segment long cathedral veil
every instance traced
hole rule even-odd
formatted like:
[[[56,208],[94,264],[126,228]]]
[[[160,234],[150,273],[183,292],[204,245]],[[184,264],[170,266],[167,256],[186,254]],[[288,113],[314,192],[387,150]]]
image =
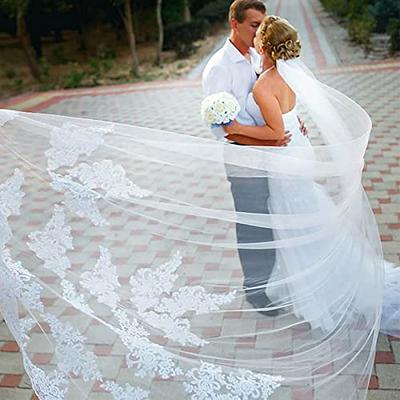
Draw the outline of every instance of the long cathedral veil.
[[[279,65],[279,71],[299,95],[300,109],[312,132],[313,155],[300,148],[259,148],[233,145],[200,138],[176,133],[102,121],[0,110],[0,142],[2,154],[0,173],[0,303],[5,320],[21,349],[24,365],[39,399],[96,399],[101,391],[102,398],[120,400],[168,399],[219,400],[288,399],[297,398],[350,400],[365,399],[379,328],[383,287],[383,259],[376,223],[361,184],[363,158],[371,126],[368,115],[350,99],[318,82],[294,62]],[[235,211],[226,170],[231,176],[291,181],[294,188],[310,184],[328,200],[290,213],[270,214]],[[303,269],[291,275],[277,265],[265,289],[276,297],[272,307],[280,311],[274,318],[260,313],[246,301],[238,249],[246,249],[250,258],[265,249],[298,251],[319,248],[319,252]],[[235,224],[273,230],[276,234],[271,241],[237,242]],[[298,93],[297,78],[325,100],[321,108],[309,103],[311,93]],[[293,204],[297,189],[280,200]],[[307,290],[293,291],[308,281]],[[309,316],[307,309],[317,310]]]

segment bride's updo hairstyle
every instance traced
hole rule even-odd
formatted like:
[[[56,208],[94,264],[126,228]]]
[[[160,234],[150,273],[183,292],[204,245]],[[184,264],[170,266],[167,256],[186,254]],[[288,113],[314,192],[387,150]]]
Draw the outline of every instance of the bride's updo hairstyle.
[[[296,58],[300,56],[301,44],[299,39],[297,30],[291,25],[290,25],[288,21],[277,16],[266,16],[264,19],[259,28],[260,47],[269,54],[274,62],[280,59],[285,60]]]

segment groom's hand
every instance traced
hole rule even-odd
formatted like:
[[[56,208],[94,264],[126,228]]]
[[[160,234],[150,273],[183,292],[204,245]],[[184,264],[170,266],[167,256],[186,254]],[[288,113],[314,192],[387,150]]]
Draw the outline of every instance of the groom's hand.
[[[228,125],[224,125],[223,128],[225,132],[225,133],[230,134],[238,134],[238,128],[242,125],[236,120],[232,120]]]
[[[286,146],[290,143],[292,135],[291,135],[289,131],[285,131],[285,135],[283,139],[279,140],[276,141],[276,146],[279,147]]]

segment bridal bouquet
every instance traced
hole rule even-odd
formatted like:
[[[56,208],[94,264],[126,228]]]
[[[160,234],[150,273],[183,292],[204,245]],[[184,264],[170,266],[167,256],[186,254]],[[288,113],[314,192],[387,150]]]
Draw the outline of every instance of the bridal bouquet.
[[[219,92],[208,96],[202,101],[201,108],[201,114],[203,119],[206,123],[210,124],[214,127],[218,127],[222,125],[227,125],[233,121],[236,118],[240,111],[240,106],[236,98],[232,95],[226,92]]]

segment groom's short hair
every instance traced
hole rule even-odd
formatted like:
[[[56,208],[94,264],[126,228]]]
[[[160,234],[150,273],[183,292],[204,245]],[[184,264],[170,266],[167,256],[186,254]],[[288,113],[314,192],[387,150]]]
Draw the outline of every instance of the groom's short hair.
[[[263,13],[266,13],[266,7],[264,3],[260,0],[236,0],[230,5],[229,14],[229,20],[236,19],[240,24],[244,21],[246,17],[246,11],[249,9],[254,9]]]

